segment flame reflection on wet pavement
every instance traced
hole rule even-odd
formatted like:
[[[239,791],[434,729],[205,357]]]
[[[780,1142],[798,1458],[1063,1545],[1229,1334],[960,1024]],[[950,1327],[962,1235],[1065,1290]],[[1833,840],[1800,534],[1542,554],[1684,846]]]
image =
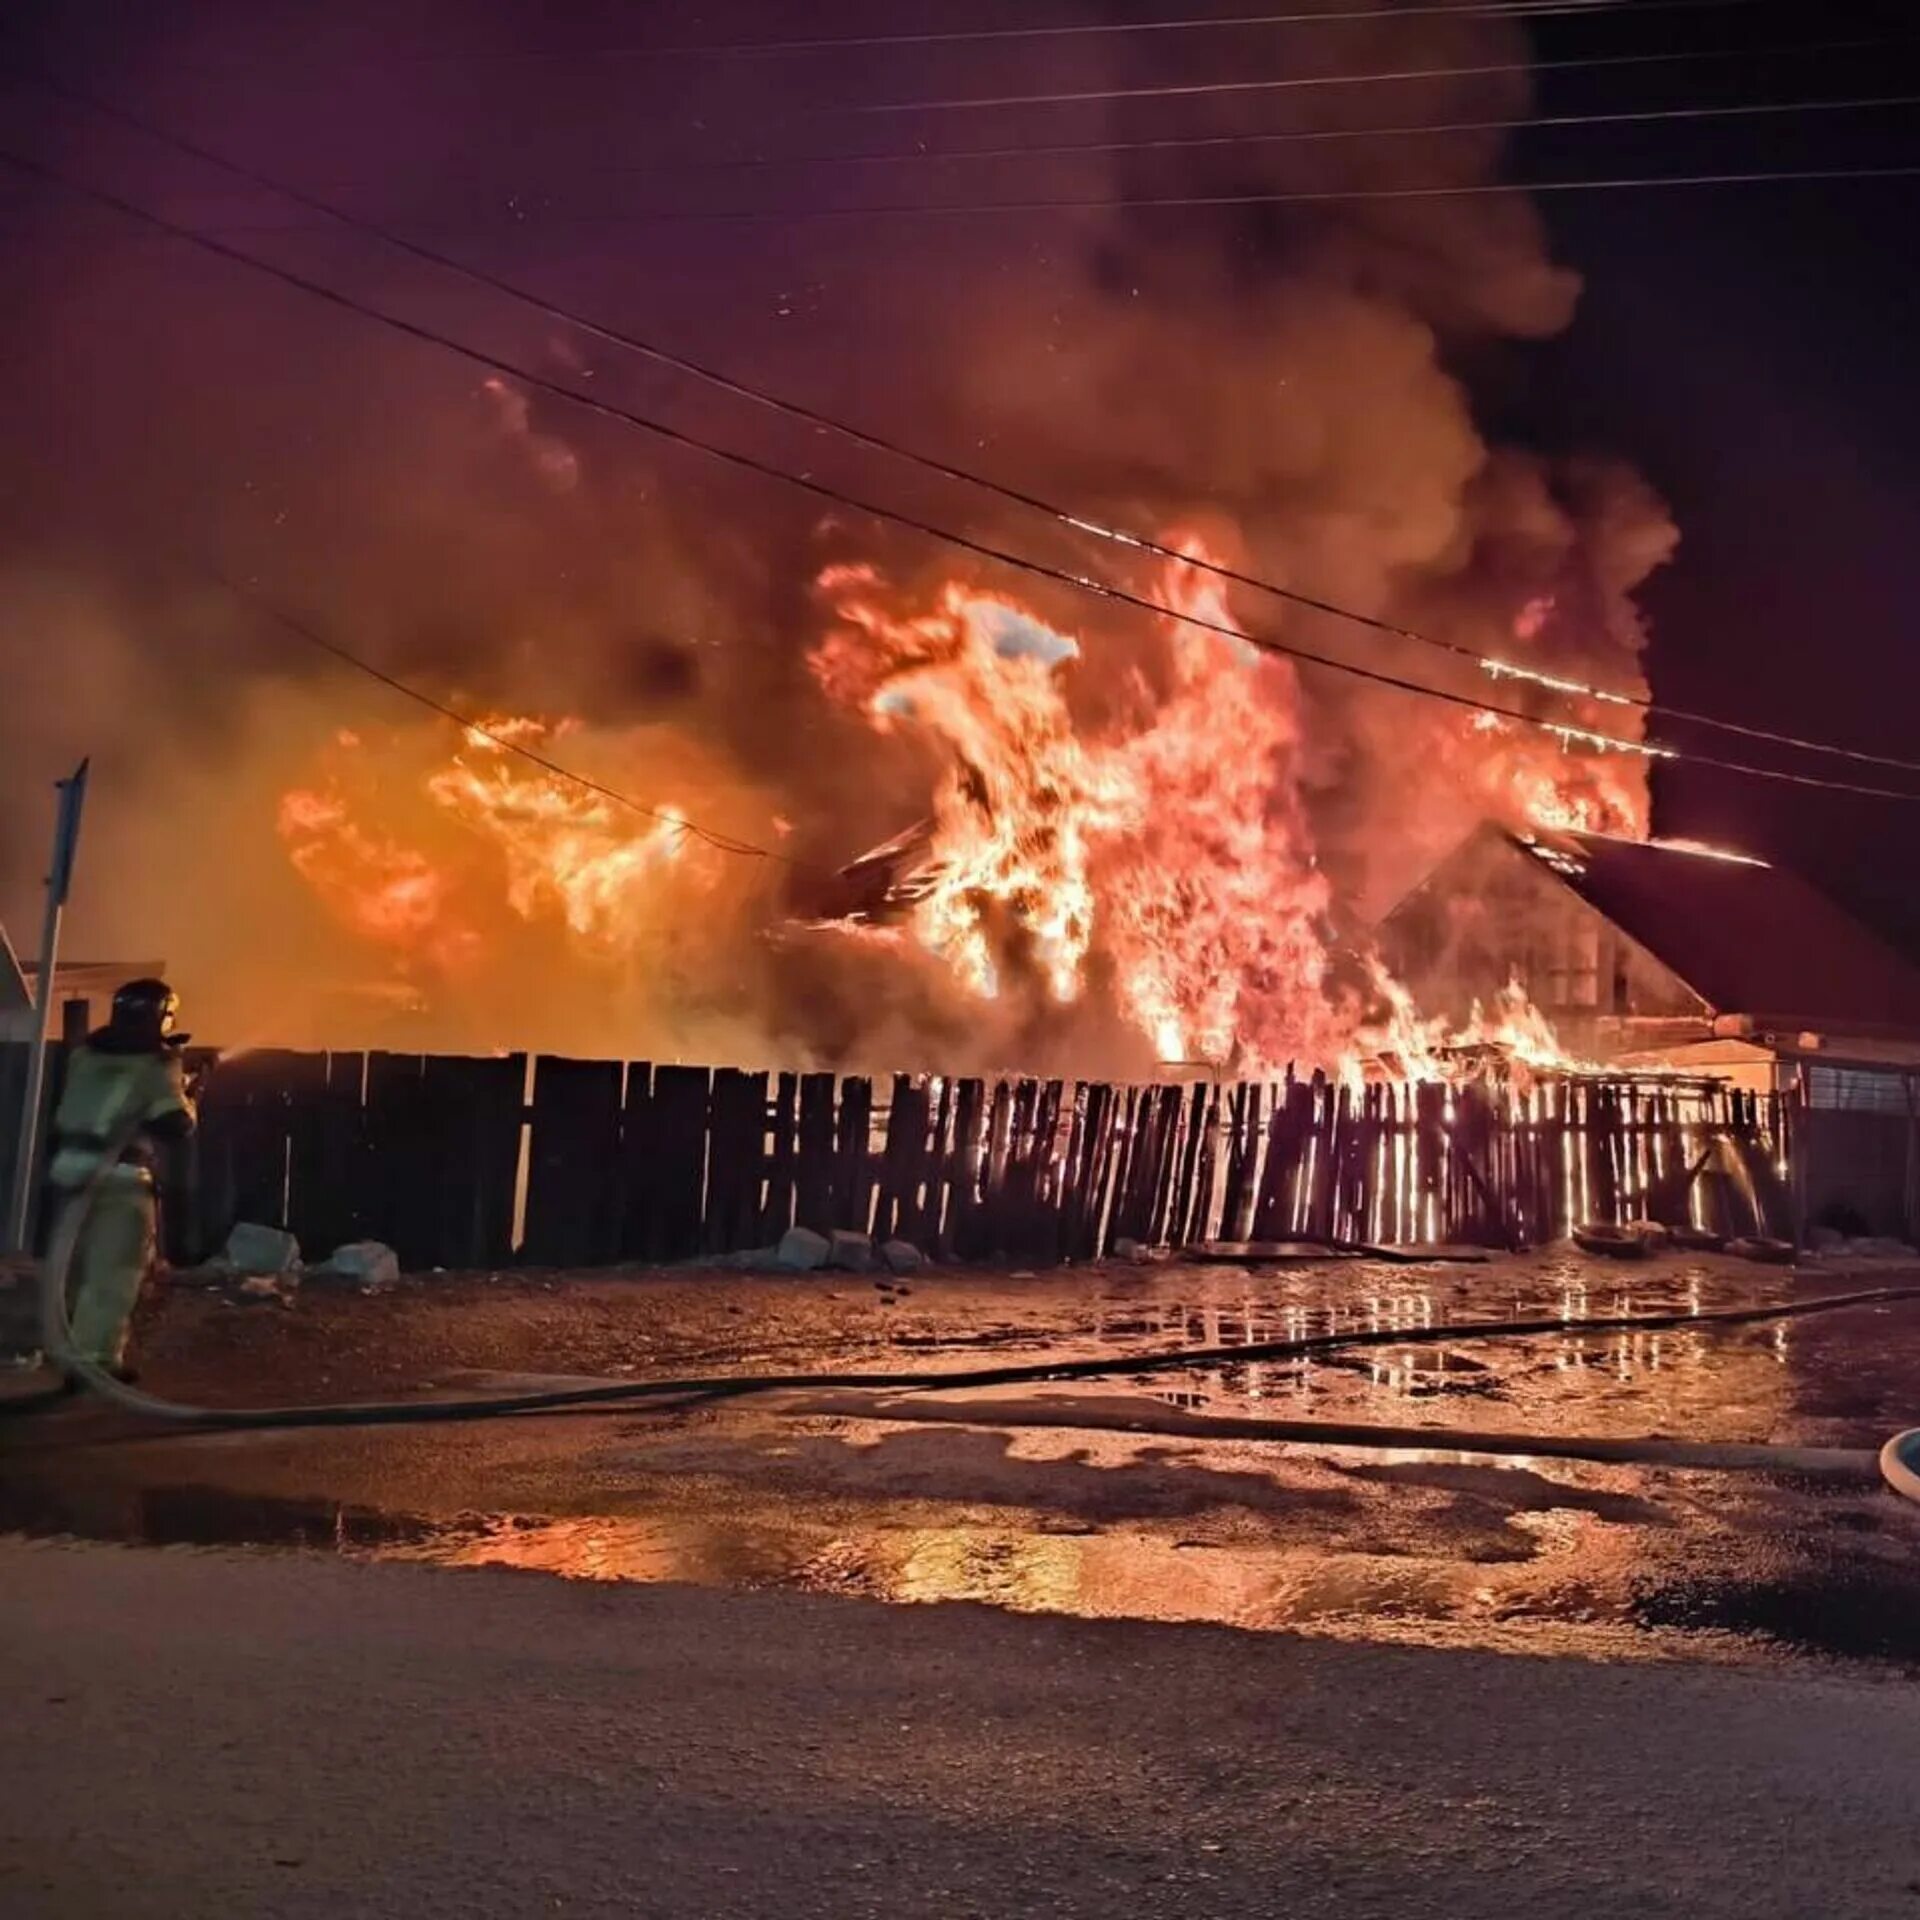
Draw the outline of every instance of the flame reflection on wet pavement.
[[[1625,1434],[1857,1447],[1882,1429],[1916,1375],[1920,1315],[1908,1310],[1709,1332],[1583,1333],[1578,1316],[1757,1298],[1790,1282],[1712,1263],[1634,1274],[1631,1288],[1537,1260],[1475,1272],[1126,1273],[1026,1282],[986,1277],[922,1280],[904,1310],[834,1305],[843,1322],[812,1329],[819,1292],[749,1290],[709,1311],[757,1315],[735,1346],[810,1342],[804,1367],[882,1363],[911,1368],[1178,1346],[1233,1347],[1352,1326],[1412,1329],[1557,1305],[1570,1327],[1549,1339],[1386,1346],[1298,1365],[1228,1361],[1101,1383],[1106,1404],[1429,1427],[1433,1444],[1372,1451],[1017,1424],[1017,1406],[982,1401],[978,1425],[936,1426],[730,1401],[687,1413],[422,1428],[56,1445],[35,1426],[0,1454],[0,1529],[189,1545],[247,1544],[589,1580],[787,1586],[901,1603],[970,1602],[1021,1610],[1620,1657],[1768,1658],[1795,1651],[1920,1661],[1920,1514],[1872,1486],[1463,1453],[1448,1448],[1448,1429]],[[505,1385],[504,1375],[440,1371],[442,1386]],[[713,1331],[677,1308],[672,1323],[689,1343]],[[565,1296],[538,1295],[533,1311],[563,1317]],[[514,1321],[525,1346],[548,1324]]]

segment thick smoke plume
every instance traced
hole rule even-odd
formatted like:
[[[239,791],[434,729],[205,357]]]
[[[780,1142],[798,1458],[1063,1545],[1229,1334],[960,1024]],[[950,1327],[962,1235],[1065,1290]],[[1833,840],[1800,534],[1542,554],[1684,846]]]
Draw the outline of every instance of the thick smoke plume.
[[[0,556],[0,617],[21,665],[0,719],[7,924],[30,921],[51,779],[89,752],[98,776],[69,950],[166,957],[207,1035],[223,1041],[565,1049],[599,1056],[1135,1071],[1169,1055],[1270,1060],[1343,1046],[1372,1012],[1363,927],[1487,811],[1629,830],[1645,825],[1637,765],[1311,668],[1295,669],[1067,586],[1022,576],[685,452],[88,210],[29,197],[6,327],[11,492],[27,504]],[[512,278],[1014,485],[1398,625],[1599,684],[1640,687],[1635,589],[1675,540],[1662,505],[1623,467],[1490,444],[1476,425],[1469,371],[1564,329],[1579,292],[1522,196],[776,223],[608,223],[613,204],[1306,194],[1500,176],[1498,137],[1223,146],[874,179],[650,172],[651,202],[585,168],[648,141],[769,125],[768,146],[822,138],[758,64],[666,81],[504,61],[447,83],[358,41],[367,92],[351,141],[298,87],[293,48],[238,100],[205,63],[246,20],[209,8],[205,32],[100,56],[115,92],[174,124]],[[1152,600],[1473,695],[1490,688],[1466,663],[1146,558],[766,414],[385,252],[125,134],[33,102],[36,144],[67,167],[566,383]],[[1232,41],[1246,72],[1484,66],[1525,56],[1512,24],[1415,16]],[[847,861],[928,818],[1009,841],[934,938],[923,913],[848,924]],[[991,126],[1096,140],[1367,124],[1385,96],[1340,86],[1156,107],[1118,102]],[[219,588],[217,568],[507,737],[657,810],[652,816],[558,781],[316,653]],[[1167,48],[1100,39],[1046,58],[1046,90],[1122,88],[1168,77]],[[1525,111],[1523,73],[1423,84],[1416,118],[1483,121]],[[950,72],[810,66],[793,83],[819,99],[938,91]],[[1002,779],[1043,803],[1046,860],[1080,891],[1060,900],[1020,878]],[[472,179],[511,128],[520,165],[570,193],[520,195],[517,227]],[[531,9],[457,10],[458,37],[515,46],[539,37]],[[975,651],[952,621],[969,595],[1006,609]],[[1037,64],[986,72],[984,91],[1038,90]],[[737,12],[740,37],[773,32],[773,12]],[[1622,730],[1621,709],[1551,711]],[[1226,51],[1179,56],[1213,78]]]

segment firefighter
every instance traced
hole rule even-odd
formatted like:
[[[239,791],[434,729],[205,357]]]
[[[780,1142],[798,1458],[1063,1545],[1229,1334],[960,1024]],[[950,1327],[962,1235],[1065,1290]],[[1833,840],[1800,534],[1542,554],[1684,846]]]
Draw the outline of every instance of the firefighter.
[[[170,1145],[186,1140],[196,1124],[195,1095],[180,1057],[188,1036],[175,1031],[179,999],[167,982],[150,978],[131,981],[116,990],[108,1024],[92,1033],[71,1058],[55,1118],[50,1178],[65,1207],[88,1205],[73,1254],[71,1320],[72,1352],[127,1380],[132,1377],[124,1362],[129,1324],[141,1287],[156,1257],[157,1166]],[[81,1194],[110,1155],[113,1160],[87,1202]]]

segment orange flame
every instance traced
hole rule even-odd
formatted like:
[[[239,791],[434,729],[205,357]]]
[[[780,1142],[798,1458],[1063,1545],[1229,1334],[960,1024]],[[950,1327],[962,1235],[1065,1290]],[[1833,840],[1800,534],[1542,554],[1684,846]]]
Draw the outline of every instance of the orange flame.
[[[613,955],[631,948],[657,910],[662,880],[699,884],[711,876],[676,809],[663,807],[653,819],[513,754],[511,745],[542,746],[580,727],[578,721],[488,715],[461,734],[459,747],[401,786],[398,807],[390,786],[376,788],[358,732],[336,734],[325,780],[284,794],[279,807],[278,830],[294,867],[344,925],[408,963],[447,974],[480,960],[489,944],[481,929],[497,918],[500,902],[521,921],[554,920],[589,951]],[[405,807],[411,828],[406,837],[364,824],[365,812],[376,805],[384,816]],[[415,737],[389,743],[398,752],[418,751],[422,741]]]
[[[1320,865],[1302,788],[1307,712],[1292,664],[1188,620],[1233,626],[1226,582],[1169,561],[1151,590],[1169,617],[1144,639],[1098,636],[1096,661],[1083,658],[1083,640],[1012,597],[948,579],[923,596],[902,593],[870,565],[834,565],[816,583],[832,617],[809,662],[825,695],[929,754],[932,795],[927,864],[893,894],[896,925],[864,928],[876,954],[910,942],[982,999],[1027,988],[1055,1006],[1095,997],[1166,1060],[1259,1074],[1296,1064],[1422,1078],[1458,1077],[1461,1054],[1495,1048],[1521,1068],[1569,1064],[1518,982],[1456,1034],[1424,1016],[1363,942],[1335,944],[1332,888]],[[284,795],[278,826],[294,867],[343,923],[417,972],[461,970],[490,952],[504,916],[558,929],[573,955],[612,961],[643,951],[695,893],[717,888],[719,862],[675,806],[648,817],[596,789],[525,758],[573,735],[569,754],[635,747],[562,717],[489,715],[400,776],[352,730],[335,735],[323,777]],[[1643,768],[1534,739],[1500,716],[1484,713],[1435,734],[1458,779],[1510,815],[1567,827],[1634,830],[1644,822]],[[716,798],[711,768],[683,741],[675,751],[697,816],[733,810],[746,785],[732,773]],[[1171,537],[1185,554],[1216,558],[1197,537]]]
[[[886,731],[911,729],[938,749],[930,856],[906,897],[911,933],[978,994],[1000,993],[1005,960],[1025,955],[1056,1002],[1079,999],[1099,958],[1118,1010],[1165,1061],[1208,1061],[1255,1073],[1293,1062],[1328,1065],[1357,1078],[1369,1060],[1411,1077],[1457,1077],[1460,1051],[1496,1048],[1520,1065],[1543,1066],[1560,1055],[1550,1027],[1517,985],[1459,1035],[1421,1017],[1403,988],[1364,950],[1336,966],[1330,938],[1331,888],[1318,863],[1299,784],[1302,696],[1290,664],[1178,617],[1232,625],[1225,582],[1169,562],[1157,592],[1168,611],[1159,695],[1148,693],[1147,662],[1104,678],[1132,696],[1095,726],[1075,716],[1082,644],[1014,600],[946,581],[928,611],[905,603],[871,566],[833,566],[818,579],[834,622],[810,660],[821,687]],[[1507,806],[1555,818],[1615,820],[1630,808],[1631,787],[1611,788],[1561,748],[1503,742],[1509,723],[1488,714],[1469,724],[1476,778],[1499,783]],[[1198,557],[1216,557],[1191,536],[1171,543]]]
[[[346,924],[377,944],[430,958],[440,968],[449,968],[470,957],[479,945],[478,934],[454,915],[446,876],[434,868],[423,853],[384,834],[370,832],[354,822],[338,792],[295,789],[281,797],[277,826],[294,867]]]
[[[1119,770],[1080,741],[1053,667],[1078,651],[1075,641],[1040,622],[1013,601],[949,582],[941,589],[935,613],[896,618],[881,603],[882,582],[871,568],[839,567],[820,576],[840,624],[810,657],[814,672],[829,694],[858,703],[880,730],[913,727],[937,737],[947,750],[933,798],[934,858],[927,886],[913,909],[914,931],[973,991],[990,998],[1000,991],[998,925],[1016,928],[1031,948],[1053,998],[1077,999],[1093,927],[1092,847],[1100,835],[1138,822],[1138,794]]]
[[[485,719],[446,768],[428,777],[425,791],[451,816],[495,844],[506,862],[508,905],[523,919],[532,920],[546,907],[556,908],[573,933],[604,943],[616,943],[628,932],[635,903],[645,899],[658,870],[681,859],[687,834],[684,818],[670,808],[650,823],[596,793],[510,755],[501,741],[541,742],[570,724],[553,727],[525,716]]]

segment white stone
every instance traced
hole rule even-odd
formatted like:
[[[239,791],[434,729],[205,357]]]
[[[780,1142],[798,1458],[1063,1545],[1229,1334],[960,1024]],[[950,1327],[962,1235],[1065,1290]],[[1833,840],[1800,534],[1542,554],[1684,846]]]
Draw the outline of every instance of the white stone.
[[[864,1273],[870,1271],[874,1264],[874,1247],[870,1236],[865,1233],[847,1230],[834,1230],[830,1236],[827,1265],[841,1271]]]
[[[808,1272],[820,1268],[829,1258],[830,1245],[825,1237],[808,1229],[795,1226],[784,1234],[776,1250],[774,1263],[781,1271]]]
[[[327,1274],[356,1282],[366,1287],[387,1287],[398,1282],[401,1271],[396,1251],[384,1243],[370,1240],[345,1244],[335,1249],[324,1265]]]
[[[274,1275],[292,1271],[300,1265],[300,1248],[297,1238],[291,1232],[254,1223],[240,1222],[232,1228],[225,1246],[225,1259],[234,1271],[249,1275]]]

